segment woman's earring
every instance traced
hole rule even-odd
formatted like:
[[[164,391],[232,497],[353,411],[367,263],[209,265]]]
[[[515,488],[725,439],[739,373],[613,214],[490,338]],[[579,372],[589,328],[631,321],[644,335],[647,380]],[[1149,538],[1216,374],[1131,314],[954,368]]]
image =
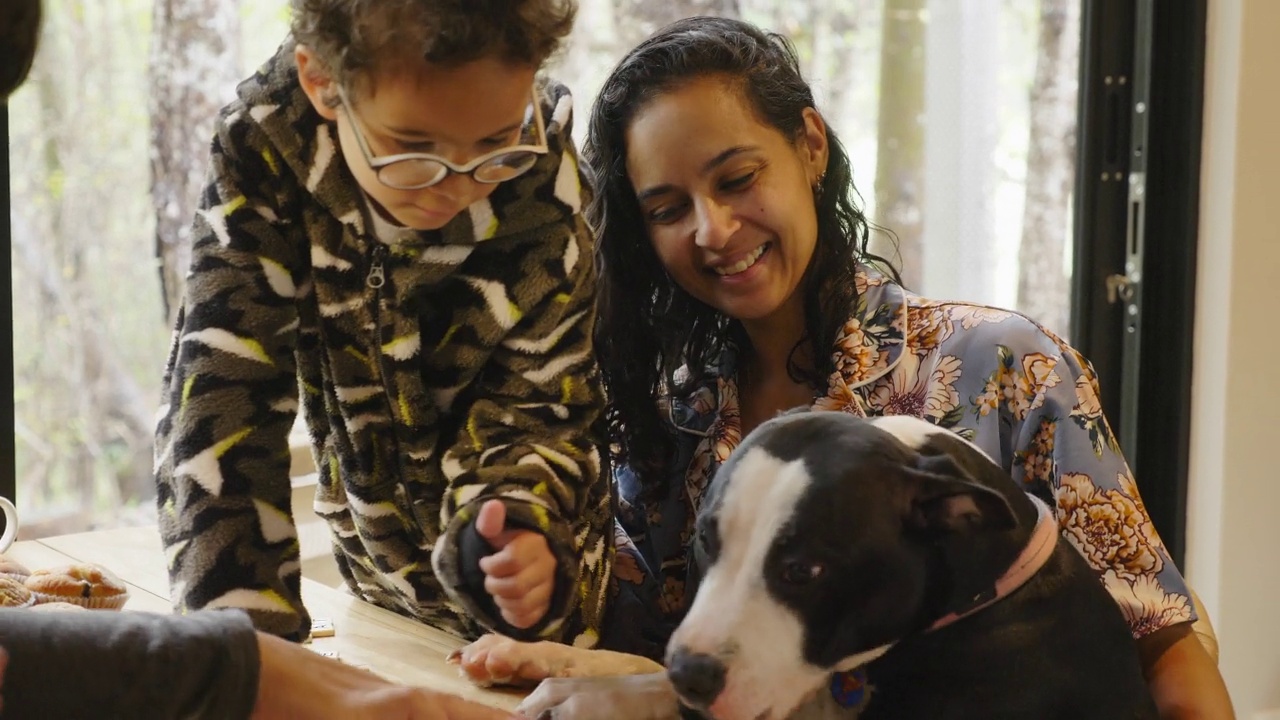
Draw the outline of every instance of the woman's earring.
[[[815,201],[821,201],[824,190],[825,172],[821,172],[818,176],[813,186],[813,190],[815,198]]]

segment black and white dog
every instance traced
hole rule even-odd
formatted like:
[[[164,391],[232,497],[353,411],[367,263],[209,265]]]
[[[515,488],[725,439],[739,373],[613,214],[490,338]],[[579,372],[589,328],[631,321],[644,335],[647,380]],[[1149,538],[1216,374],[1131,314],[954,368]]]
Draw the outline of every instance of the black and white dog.
[[[569,677],[545,680],[520,708],[530,718],[667,719],[692,711],[721,720],[781,720],[785,718],[1072,719],[1157,718],[1134,643],[1121,613],[1083,558],[1062,538],[1045,503],[1023,492],[997,464],[963,438],[915,418],[895,417],[864,420],[836,411],[785,414],[761,425],[742,442],[717,474],[697,522],[697,548],[705,574],[688,614],[669,641],[665,672],[617,678]],[[591,666],[590,651],[569,648],[562,652],[586,653],[549,674],[613,674]]]

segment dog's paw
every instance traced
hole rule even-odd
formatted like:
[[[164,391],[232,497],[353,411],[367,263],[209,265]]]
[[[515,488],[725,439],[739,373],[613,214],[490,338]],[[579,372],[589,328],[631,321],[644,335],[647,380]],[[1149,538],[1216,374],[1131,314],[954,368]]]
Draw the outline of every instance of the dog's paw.
[[[490,633],[450,654],[446,660],[458,665],[461,674],[477,685],[485,686],[504,684],[530,686],[547,678],[563,675],[566,658],[558,649],[565,646],[548,642],[521,642],[501,635]]]
[[[543,681],[515,710],[523,716],[535,720],[679,720],[680,716],[678,698],[663,672],[646,675],[606,677],[551,678]]]

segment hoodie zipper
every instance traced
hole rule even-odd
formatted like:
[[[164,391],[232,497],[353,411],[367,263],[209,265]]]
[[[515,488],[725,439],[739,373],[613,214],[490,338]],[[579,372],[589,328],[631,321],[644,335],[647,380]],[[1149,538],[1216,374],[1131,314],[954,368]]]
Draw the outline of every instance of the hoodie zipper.
[[[375,316],[378,312],[381,298],[381,289],[385,284],[385,260],[387,249],[385,244],[378,242],[372,250],[369,270],[366,279],[366,285],[375,290]]]
[[[366,286],[373,290],[371,309],[373,332],[373,342],[372,351],[377,363],[388,405],[388,411],[394,428],[399,425],[394,409],[395,394],[391,375],[389,374],[382,348],[383,344],[383,326],[381,308],[383,297],[383,289],[386,284],[385,265],[388,249],[386,245],[376,241],[370,254],[369,268],[365,281]]]
[[[394,456],[400,458],[401,428],[395,409],[395,399],[396,395],[393,378],[389,370],[382,350],[383,340],[383,328],[381,308],[383,297],[383,289],[386,285],[385,266],[388,249],[386,245],[380,242],[375,242],[370,254],[369,267],[365,281],[366,286],[373,290],[371,309],[373,332],[373,341],[372,350],[380,374],[391,425],[391,437],[395,444]],[[403,484],[404,472],[401,462],[397,462],[396,469],[399,482]]]
[[[402,454],[404,429],[396,413],[396,393],[394,380],[389,370],[382,349],[383,342],[381,305],[383,298],[383,289],[386,285],[385,264],[389,248],[383,243],[376,241],[370,254],[369,268],[365,281],[367,287],[373,290],[372,316],[374,340],[373,350],[381,377],[391,428],[390,439],[394,443],[393,454],[395,461],[396,484],[400,487],[408,514],[416,521],[405,528],[412,542],[422,545],[427,540],[423,528],[428,526],[424,518],[419,517],[419,511],[415,498],[406,481],[405,460]]]
[[[372,317],[372,352],[376,360],[388,406],[388,413],[392,420],[393,429],[398,424],[394,410],[394,399],[395,395],[391,377],[388,371],[382,350],[383,342],[383,328],[381,308],[383,297],[383,289],[386,284],[385,269],[385,262],[388,250],[387,246],[380,242],[375,242],[370,254],[369,267],[365,281],[366,286],[374,290],[370,310]]]

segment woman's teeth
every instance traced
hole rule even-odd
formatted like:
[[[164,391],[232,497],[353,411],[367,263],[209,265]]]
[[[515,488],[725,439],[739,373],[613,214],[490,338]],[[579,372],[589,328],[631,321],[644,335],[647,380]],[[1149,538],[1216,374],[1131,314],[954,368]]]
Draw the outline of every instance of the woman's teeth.
[[[727,267],[719,267],[715,268],[715,272],[722,276],[730,276],[742,273],[754,265],[759,259],[766,249],[766,245],[761,245],[755,249],[752,253],[739,262]]]

